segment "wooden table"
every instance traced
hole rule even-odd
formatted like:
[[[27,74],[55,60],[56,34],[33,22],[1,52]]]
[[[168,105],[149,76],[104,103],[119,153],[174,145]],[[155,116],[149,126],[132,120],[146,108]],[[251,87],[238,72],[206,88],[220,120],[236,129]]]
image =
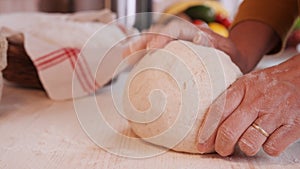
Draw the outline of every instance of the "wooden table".
[[[3,97],[0,106],[0,169],[27,169],[31,168],[35,169],[48,168],[118,168],[122,169],[133,168],[161,168],[165,169],[170,168],[214,168],[218,169],[237,168],[282,168],[286,169],[293,168],[300,168],[300,141],[292,145],[280,157],[271,157],[260,151],[255,157],[247,157],[238,151],[232,156],[223,158],[216,154],[204,155],[194,155],[168,151],[162,154],[147,158],[136,159],[132,158],[117,156],[108,151],[118,149],[121,145],[114,145],[106,150],[93,143],[82,129],[76,114],[72,100],[56,102],[49,99],[43,91],[27,89],[22,88],[8,84],[6,84],[4,90]],[[96,94],[95,98],[98,102],[103,104],[108,114],[116,110],[110,108],[111,98],[108,96],[111,90],[108,86]],[[127,135],[133,135],[127,125],[126,121],[112,115],[107,119],[116,130]],[[114,84],[117,93],[122,94],[121,86],[125,83],[126,74],[122,74]],[[99,137],[106,137],[107,133],[99,133]],[[81,98],[81,101],[90,99],[95,97]],[[87,112],[90,107],[86,107]]]

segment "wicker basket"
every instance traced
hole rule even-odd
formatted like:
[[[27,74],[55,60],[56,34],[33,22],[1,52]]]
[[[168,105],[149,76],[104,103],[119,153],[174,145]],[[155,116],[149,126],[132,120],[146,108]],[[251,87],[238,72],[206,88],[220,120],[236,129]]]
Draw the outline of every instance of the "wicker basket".
[[[33,63],[26,52],[24,48],[24,37],[22,33],[18,33],[20,34],[15,34],[7,38],[8,43],[7,58],[7,66],[3,71],[3,76],[6,80],[10,82],[15,83],[24,87],[43,89],[43,87],[41,83],[36,69]]]
[[[2,93],[3,85],[2,70],[6,65],[6,58],[5,58],[6,56],[7,42],[5,38],[0,34],[0,100],[1,102]]]
[[[22,33],[18,33],[20,34],[15,34],[12,36],[7,37],[8,44],[7,57],[7,67],[2,71],[4,79],[12,83],[14,83],[20,86],[25,87],[31,88],[40,89],[44,90],[43,86],[39,78],[37,70],[30,58],[26,52],[24,46],[24,37]],[[116,77],[104,85],[105,86],[110,84],[118,78]]]

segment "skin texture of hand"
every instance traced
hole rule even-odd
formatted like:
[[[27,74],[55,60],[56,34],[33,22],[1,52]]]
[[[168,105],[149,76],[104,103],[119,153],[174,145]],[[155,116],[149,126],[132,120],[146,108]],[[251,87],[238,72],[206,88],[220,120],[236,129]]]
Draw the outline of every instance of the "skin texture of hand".
[[[220,50],[225,52],[230,56],[234,56],[234,58],[240,58],[239,56],[240,54],[231,40],[223,37],[215,33],[205,24],[200,25],[196,26],[184,20],[180,19],[174,19],[174,20],[165,25],[155,25],[137,37],[136,36],[137,40],[130,43],[128,48],[124,50],[123,55],[125,57],[140,51],[144,50],[162,48],[172,40],[183,40],[190,41],[196,44],[204,46],[213,47]],[[243,67],[242,65],[237,66]]]
[[[231,30],[229,38],[226,38],[219,35],[210,30],[206,24],[196,26],[184,20],[177,18],[165,25],[155,25],[137,37],[138,40],[130,43],[128,48],[124,50],[123,55],[125,57],[140,51],[149,49],[162,48],[172,40],[183,40],[190,41],[196,44],[204,46],[213,47],[224,52],[230,56],[232,61],[240,68],[243,73],[248,73],[255,67],[264,54],[268,53],[272,49],[279,43],[279,38],[276,36],[274,31],[268,26],[259,22],[249,21],[243,22],[237,25]]]
[[[207,117],[201,126],[199,132],[199,143],[198,148],[200,152],[212,152],[214,150],[222,156],[227,156],[232,154],[236,145],[248,156],[253,156],[263,147],[264,151],[271,156],[277,156],[287,148],[291,144],[300,138],[300,54],[279,65],[247,74],[239,79],[212,104],[207,113]],[[262,134],[250,124],[255,123],[269,134],[268,138]]]

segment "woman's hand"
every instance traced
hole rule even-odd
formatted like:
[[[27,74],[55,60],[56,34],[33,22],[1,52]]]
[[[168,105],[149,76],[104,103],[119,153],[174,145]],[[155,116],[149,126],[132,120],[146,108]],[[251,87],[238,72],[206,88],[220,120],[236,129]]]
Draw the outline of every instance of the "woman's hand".
[[[193,39],[196,39],[200,43],[204,44],[208,42],[208,39],[206,39],[202,38],[201,40],[198,38],[202,35],[197,33],[199,32],[201,33],[200,27],[205,27],[205,29],[209,29],[207,25],[205,24],[198,26],[196,26],[189,22],[185,20],[175,17],[173,19],[166,24],[156,24],[152,25],[150,29],[145,31],[144,31],[136,37],[134,37],[137,41],[131,41],[131,42],[128,48],[124,51],[124,55],[125,57],[140,50],[156,48],[162,48],[171,41],[174,40],[180,40],[193,41]]]
[[[246,66],[241,57],[240,58],[240,53],[235,46],[233,42],[229,39],[221,36],[213,32],[205,23],[197,26],[184,20],[180,19],[174,19],[166,25],[162,26],[163,25],[154,25],[148,30],[140,34],[137,38],[137,40],[130,43],[128,48],[124,50],[123,56],[126,57],[134,53],[144,50],[159,48],[162,48],[172,40],[183,40],[190,41],[196,44],[204,46],[213,47],[222,51],[228,54],[232,59],[240,68],[244,72]]]
[[[291,144],[300,138],[300,54],[279,65],[266,69],[250,73],[240,78],[212,104],[204,121],[199,130],[199,143],[198,148],[201,153],[215,151],[223,156],[227,156],[233,153],[235,145],[238,145],[243,152],[249,156],[255,155],[262,146],[266,153],[272,156],[277,156],[287,148]],[[266,132],[260,131],[252,124],[256,124],[260,128]]]

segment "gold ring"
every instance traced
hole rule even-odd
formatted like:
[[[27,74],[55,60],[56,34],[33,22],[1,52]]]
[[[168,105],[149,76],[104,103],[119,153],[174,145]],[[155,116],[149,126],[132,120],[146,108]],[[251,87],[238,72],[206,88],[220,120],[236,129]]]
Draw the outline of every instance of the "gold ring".
[[[255,123],[253,123],[252,126],[253,127],[263,135],[266,137],[269,137],[269,134],[263,129],[258,125]]]

